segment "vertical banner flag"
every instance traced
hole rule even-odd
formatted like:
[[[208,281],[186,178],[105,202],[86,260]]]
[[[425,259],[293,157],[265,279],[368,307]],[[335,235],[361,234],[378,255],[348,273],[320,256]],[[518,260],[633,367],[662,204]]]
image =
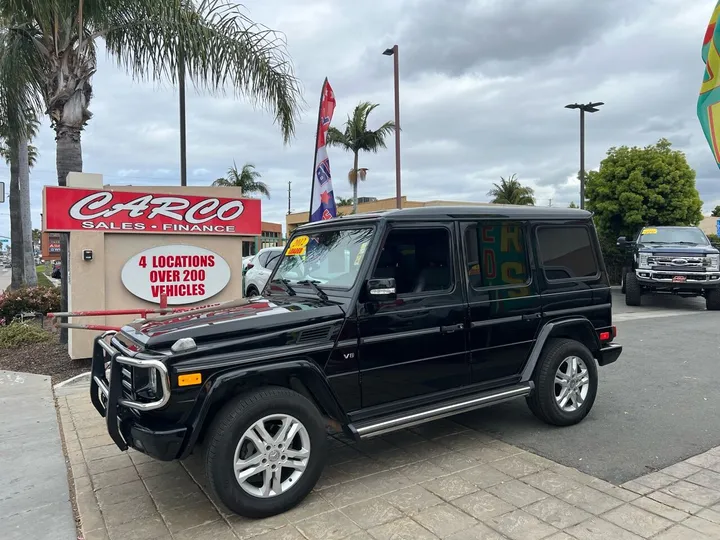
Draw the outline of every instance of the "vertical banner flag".
[[[319,110],[314,163],[313,170],[313,180],[311,193],[310,218],[311,222],[329,219],[336,217],[336,206],[333,191],[329,161],[326,148],[326,138],[336,104],[334,93],[326,77],[323,85]]]
[[[702,51],[702,57],[705,64],[704,76],[697,105],[697,113],[703,130],[716,162],[720,167],[720,53],[718,49],[720,42],[720,29],[717,25],[720,12],[720,1],[718,1],[711,17],[704,39]]]

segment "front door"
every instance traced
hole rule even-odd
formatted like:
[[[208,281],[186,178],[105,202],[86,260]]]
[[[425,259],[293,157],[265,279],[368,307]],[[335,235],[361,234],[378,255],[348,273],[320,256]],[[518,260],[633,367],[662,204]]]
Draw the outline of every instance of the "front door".
[[[462,224],[470,319],[469,344],[473,382],[491,385],[506,384],[518,378],[535,341],[542,319],[542,304],[536,281],[532,279],[528,223],[519,221],[479,220]]]
[[[421,227],[391,226],[386,234],[383,245],[376,258],[372,278],[394,278],[396,282],[397,300],[358,304],[358,323],[360,339],[359,357],[362,391],[362,406],[366,408],[399,400],[457,388],[470,383],[469,366],[466,355],[466,307],[459,272],[459,261],[455,254],[458,248],[453,230],[454,223],[440,223]]]

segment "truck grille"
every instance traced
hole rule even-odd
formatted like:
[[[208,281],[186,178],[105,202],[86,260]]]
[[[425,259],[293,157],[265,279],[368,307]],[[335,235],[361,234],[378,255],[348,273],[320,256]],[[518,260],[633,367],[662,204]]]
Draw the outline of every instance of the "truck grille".
[[[654,255],[649,257],[649,263],[654,266],[673,267],[702,268],[706,263],[706,258],[703,256],[687,256],[670,254],[668,255]]]

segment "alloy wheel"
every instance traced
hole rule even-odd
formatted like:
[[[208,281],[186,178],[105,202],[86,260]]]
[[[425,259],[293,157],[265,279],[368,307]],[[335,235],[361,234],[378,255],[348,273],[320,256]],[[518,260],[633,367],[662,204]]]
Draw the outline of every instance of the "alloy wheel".
[[[582,359],[576,356],[569,356],[561,362],[555,375],[555,398],[560,409],[566,412],[573,412],[579,409],[584,403],[589,391],[590,385],[590,377],[587,367]]]
[[[269,498],[278,496],[292,488],[303,474],[308,464],[311,449],[310,438],[306,429],[300,421],[290,415],[276,414],[263,417],[248,428],[240,439],[235,451],[233,463],[235,477],[242,489],[250,495],[261,498]]]

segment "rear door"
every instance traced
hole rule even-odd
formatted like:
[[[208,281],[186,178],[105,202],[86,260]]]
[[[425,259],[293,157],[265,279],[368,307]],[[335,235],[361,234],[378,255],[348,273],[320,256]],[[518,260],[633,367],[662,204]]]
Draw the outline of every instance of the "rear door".
[[[533,259],[530,244],[530,228],[527,222],[519,220],[515,221],[483,219],[461,223],[470,320],[469,345],[473,383],[486,383],[490,386],[510,383],[519,378],[522,369],[535,341],[541,320],[542,303],[532,271]]]
[[[538,224],[536,231],[537,258],[539,263],[538,280],[543,301],[543,315],[548,320],[565,316],[577,315],[586,317],[597,327],[606,326],[610,305],[609,287],[605,273],[601,271],[601,265],[596,249],[596,234],[590,223],[584,222]]]

